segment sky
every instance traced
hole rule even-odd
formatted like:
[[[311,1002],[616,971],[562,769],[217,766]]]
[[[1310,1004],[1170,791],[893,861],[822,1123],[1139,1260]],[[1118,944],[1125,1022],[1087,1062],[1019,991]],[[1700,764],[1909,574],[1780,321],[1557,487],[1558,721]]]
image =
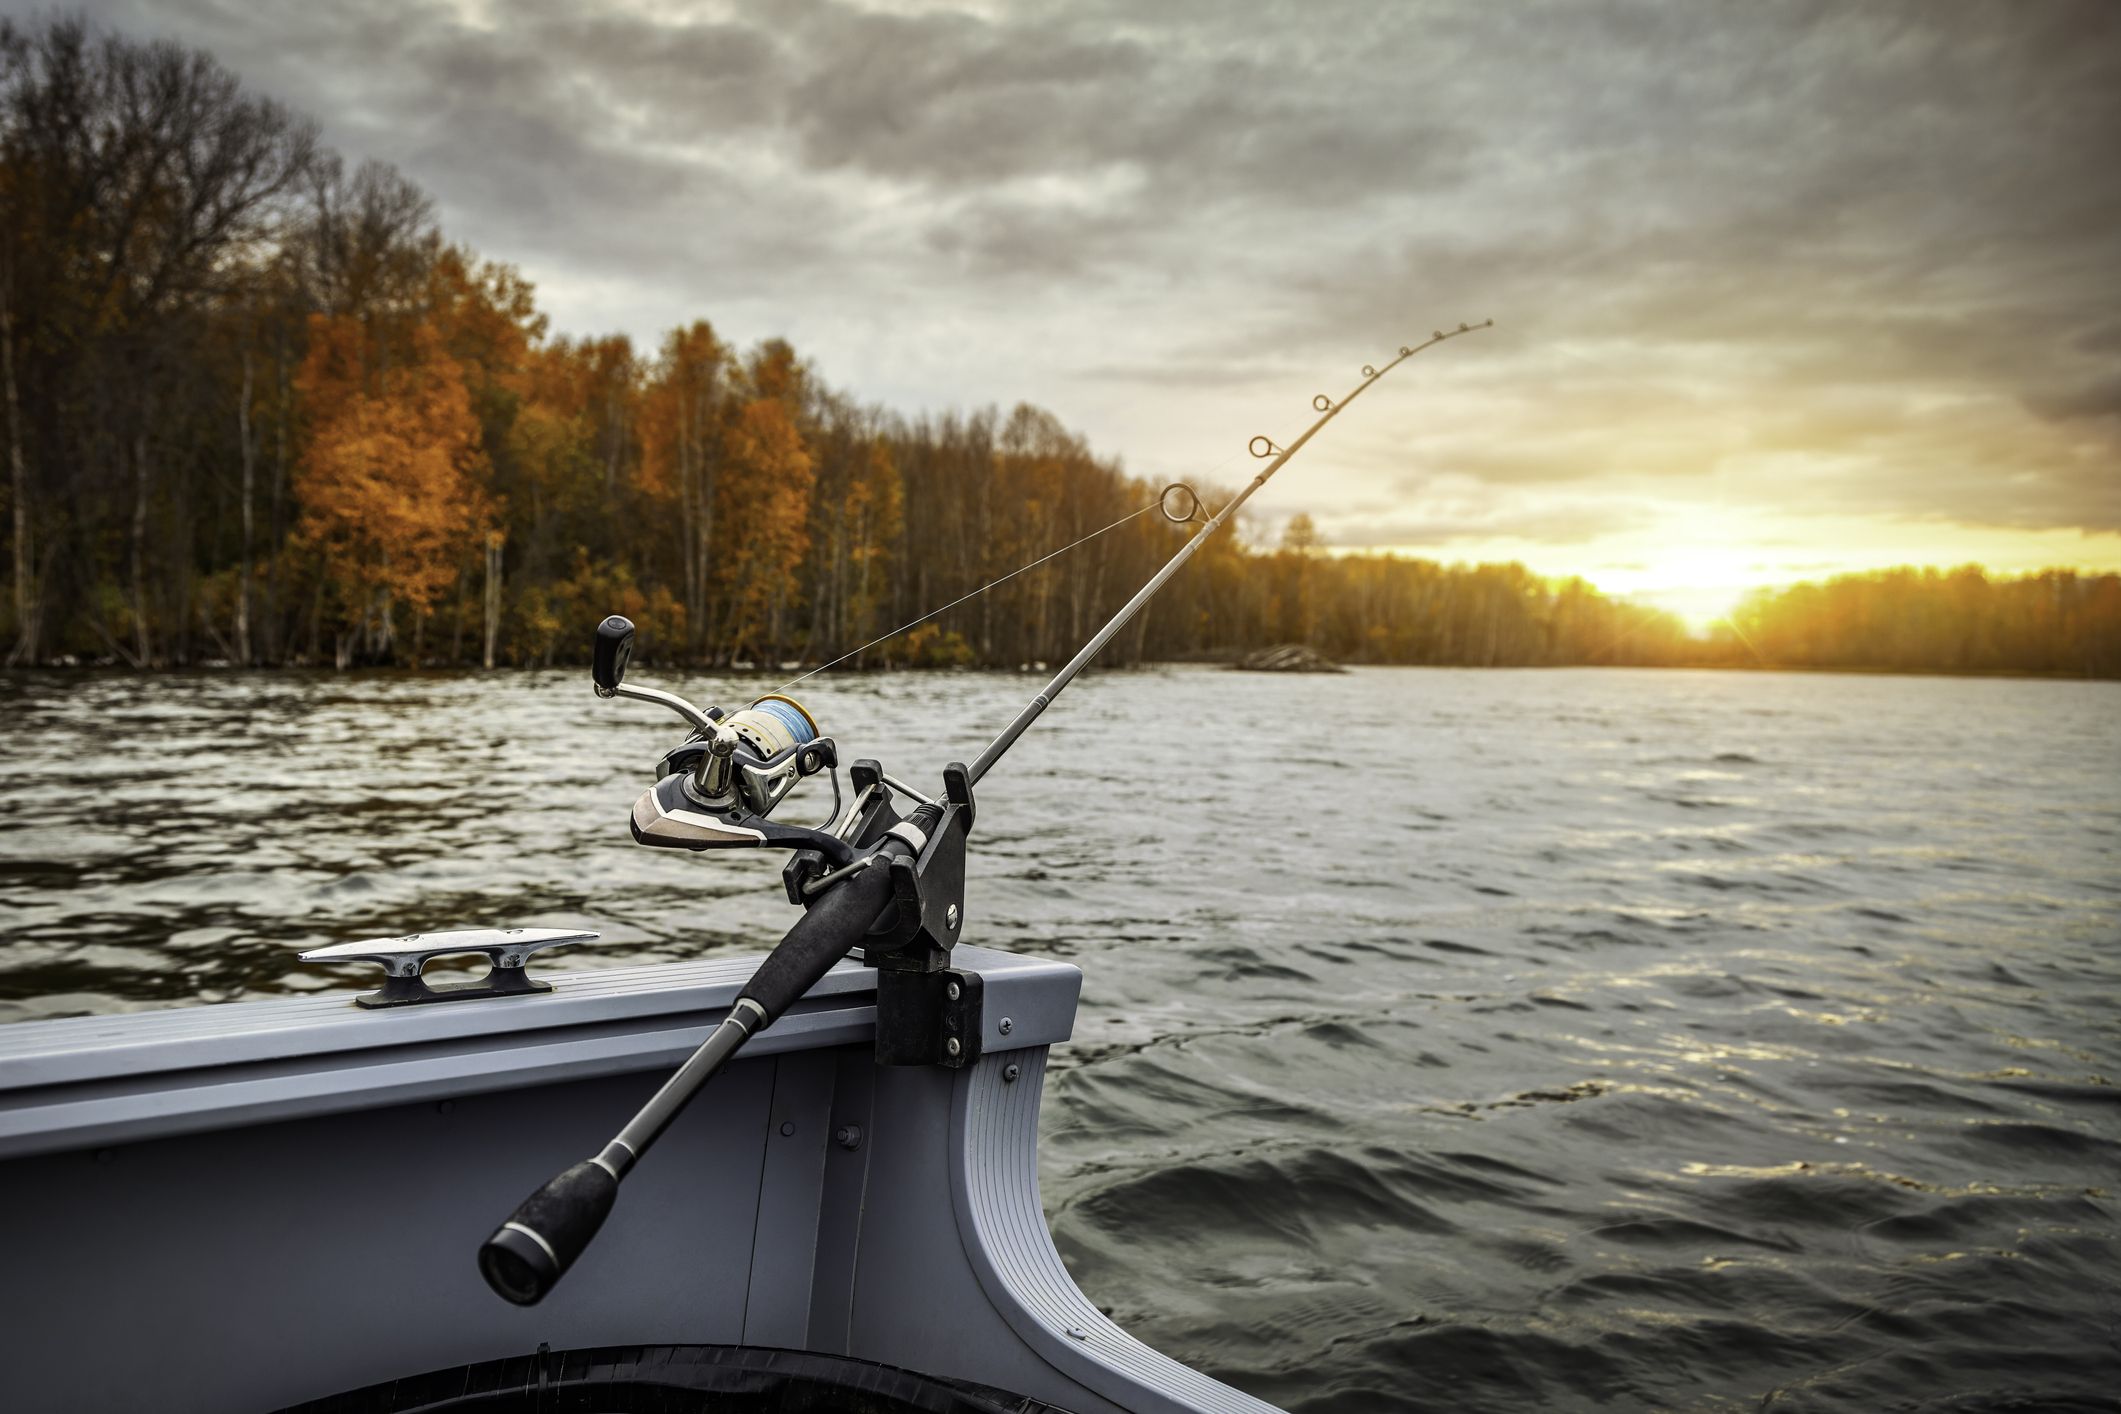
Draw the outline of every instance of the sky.
[[[1262,491],[1248,534],[1267,541],[1299,510],[1338,548],[1389,548],[1451,561],[1515,560],[1709,621],[1747,587],[1901,563],[2121,569],[2121,8],[2101,0],[1638,3],[1633,0],[1077,3],[551,3],[547,0],[93,0],[83,12],[122,31],[207,47],[258,89],[310,114],[347,157],[388,160],[431,192],[445,232],[526,273],[561,333],[626,332],[645,348],[697,316],[739,342],[786,336],[832,385],[907,414],[1029,401],[1047,407],[1138,476],[1240,485],[1252,433],[1287,440],[1372,364],[1460,320],[1497,326],[1426,352],[1376,387]]]

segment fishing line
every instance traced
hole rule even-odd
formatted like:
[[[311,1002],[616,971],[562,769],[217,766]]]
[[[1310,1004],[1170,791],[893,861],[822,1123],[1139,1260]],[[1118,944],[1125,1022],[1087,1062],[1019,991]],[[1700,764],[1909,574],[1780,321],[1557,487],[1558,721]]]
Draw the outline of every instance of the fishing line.
[[[1419,345],[1399,347],[1398,356],[1381,367],[1364,364],[1358,385],[1338,401],[1322,393],[1313,399],[1313,409],[1321,415],[1306,431],[1286,447],[1265,434],[1251,438],[1245,449],[1253,458],[1270,461],[1270,465],[1232,501],[1208,516],[1197,492],[1184,482],[1167,485],[1155,500],[1078,539],[1001,576],[862,645],[787,681],[776,690],[777,694],[822,673],[1125,524],[1157,508],[1174,524],[1200,523],[1200,539],[1220,525],[1227,514],[1237,508],[1347,404],[1399,364],[1439,342],[1492,325],[1492,319],[1478,326],[1460,325],[1453,331],[1438,330]],[[1185,513],[1175,513],[1172,508],[1173,492],[1183,492]],[[1056,691],[1080,666],[1072,665],[1055,684]],[[1132,617],[1132,605],[1121,617]],[[1179,559],[1190,553],[1191,542]],[[1151,593],[1161,579],[1148,586]]]
[[[856,648],[793,678],[776,689],[776,693],[785,693],[789,688],[861,654],[996,587],[1154,510],[1162,509],[1167,519],[1182,525],[1196,518],[1200,509],[1199,499],[1185,483],[1171,483],[1153,500],[1100,528],[980,586],[969,592]],[[1191,508],[1183,515],[1174,514],[1170,508],[1173,491],[1183,491]]]

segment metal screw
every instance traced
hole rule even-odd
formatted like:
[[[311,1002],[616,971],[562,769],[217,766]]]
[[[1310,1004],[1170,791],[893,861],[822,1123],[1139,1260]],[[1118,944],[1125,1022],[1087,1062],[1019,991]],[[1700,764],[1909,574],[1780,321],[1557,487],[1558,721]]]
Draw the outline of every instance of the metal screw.
[[[959,909],[957,905],[951,903],[946,910],[946,926],[953,931],[957,928],[959,920]]]
[[[849,1124],[837,1128],[834,1135],[835,1141],[843,1148],[853,1150],[860,1147],[862,1132],[860,1126]]]
[[[786,1121],[780,1127],[780,1134],[784,1137],[792,1136],[796,1131],[796,1125],[791,1121]]]
[[[1013,1083],[1019,1079],[1021,1071],[1018,1064],[1012,1063],[1005,1066],[1002,1073],[1005,1083]]]
[[[1006,1035],[1010,1034],[1013,1030],[1013,1019],[1006,1017],[1002,1017],[998,1024],[998,1029],[1001,1034]]]
[[[454,1104],[453,1100],[442,1100],[436,1104],[435,1109],[437,1114],[447,1115],[453,1112]]]
[[[949,1000],[956,1001],[961,998],[961,987],[957,982],[952,982],[947,985],[946,994]]]
[[[960,1041],[955,1036],[947,1039],[945,1045],[946,1053],[953,1057],[959,1055],[962,1049]]]

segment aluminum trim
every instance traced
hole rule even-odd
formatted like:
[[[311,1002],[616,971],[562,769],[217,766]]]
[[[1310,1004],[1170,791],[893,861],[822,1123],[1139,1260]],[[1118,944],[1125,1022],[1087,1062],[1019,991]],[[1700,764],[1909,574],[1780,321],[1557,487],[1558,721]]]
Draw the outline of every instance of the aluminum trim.
[[[516,1232],[532,1240],[558,1266],[559,1260],[555,1251],[551,1245],[543,1236],[532,1229],[518,1222],[511,1220],[502,1224],[502,1229]]]
[[[663,1070],[681,1063],[731,1013],[760,956],[559,975],[554,992],[520,998],[506,1007],[416,1007],[376,1013],[354,1007],[349,991],[270,1001],[9,1024],[0,1028],[0,1158],[451,1098],[546,1083]],[[845,962],[829,972],[791,1011],[747,1043],[743,1059],[867,1042],[874,1036],[874,972]],[[979,970],[1025,1044],[1065,1040],[1082,974],[1068,964],[961,945],[955,955],[959,966]]]
[[[951,1109],[951,1190],[964,1252],[990,1302],[1024,1344],[1059,1373],[1134,1414],[1284,1414],[1277,1408],[1162,1355],[1125,1332],[1080,1291],[1058,1256],[1040,1201],[1038,1181],[1038,1123],[1047,1051],[1042,1047],[990,1053],[956,1076]],[[1009,1083],[1002,1072],[1011,1063],[1018,1067],[1019,1079]]]

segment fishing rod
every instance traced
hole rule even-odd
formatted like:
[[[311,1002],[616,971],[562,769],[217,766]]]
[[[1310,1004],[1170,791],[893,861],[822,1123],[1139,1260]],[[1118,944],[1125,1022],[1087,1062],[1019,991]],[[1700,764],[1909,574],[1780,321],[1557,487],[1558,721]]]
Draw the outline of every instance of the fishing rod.
[[[1271,460],[1238,495],[1202,525],[1201,529],[1096,633],[971,764],[971,779],[975,783],[983,777],[1052,701],[1219,528],[1328,423],[1373,384],[1399,365],[1427,348],[1460,335],[1491,327],[1492,319],[1475,326],[1460,324],[1454,331],[1438,331],[1420,345],[1400,347],[1397,356],[1381,368],[1364,365],[1362,382],[1337,403],[1323,393],[1313,399],[1313,408],[1322,414],[1286,448],[1278,448],[1268,436],[1254,436],[1247,445],[1252,456]]]
[[[630,1121],[594,1155],[560,1173],[529,1196],[480,1247],[479,1270],[499,1296],[526,1307],[542,1299],[581,1255],[609,1215],[623,1180],[698,1091],[750,1040],[796,1004],[834,965],[856,951],[877,973],[877,1063],[962,1068],[979,1056],[978,976],[948,966],[964,924],[965,844],[976,815],[972,790],[1080,672],[1238,509],[1348,405],[1401,363],[1436,344],[1493,325],[1493,320],[1437,332],[1380,367],[1364,366],[1361,381],[1338,402],[1321,393],[1312,402],[1320,416],[1285,448],[1256,435],[1247,451],[1268,463],[1226,506],[1202,520],[1200,497],[1184,482],[1167,486],[1155,502],[1053,553],[1062,553],[1155,507],[1172,523],[1200,526],[973,760],[943,767],[941,799],[921,793],[865,758],[850,764],[851,798],[840,787],[838,747],[806,709],[783,692],[766,694],[737,712],[697,707],[676,694],[624,681],[636,634],[628,619],[611,615],[595,631],[591,679],[598,695],[651,702],[678,713],[693,731],[656,766],[656,782],[635,801],[630,830],[640,844],[696,850],[769,847],[791,851],[782,879],[790,903],[806,910],[746,983],[726,1016]],[[818,826],[789,825],[767,818],[803,780],[830,772],[833,813]]]

